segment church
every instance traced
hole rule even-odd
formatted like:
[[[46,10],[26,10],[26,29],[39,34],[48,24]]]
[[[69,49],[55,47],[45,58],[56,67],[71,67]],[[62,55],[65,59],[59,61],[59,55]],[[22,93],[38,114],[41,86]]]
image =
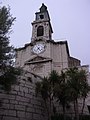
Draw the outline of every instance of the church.
[[[31,72],[42,77],[46,76],[53,70],[55,70],[60,73],[63,69],[75,66],[81,66],[80,64],[80,60],[71,56],[70,55],[69,50],[68,43],[65,39],[65,41],[59,40],[61,41],[57,41],[53,40],[52,36],[53,32],[52,25],[51,25],[49,13],[46,6],[43,3],[41,7],[40,6],[40,11],[35,13],[35,19],[32,23],[32,33],[31,42],[27,44],[25,44],[25,46],[21,48],[16,49],[16,64],[15,62],[16,67],[22,67],[22,68]]]
[[[57,41],[53,40],[52,36],[53,32],[52,25],[51,25],[49,13],[46,6],[43,3],[41,7],[40,6],[40,11],[35,13],[36,16],[34,21],[32,23],[32,34],[30,43],[24,45],[26,46],[19,48],[16,49],[16,57],[15,66],[23,68],[23,71],[21,75],[17,78],[19,82],[19,84],[16,84],[12,86],[12,89],[9,94],[7,94],[3,91],[0,91],[0,105],[2,102],[2,106],[0,106],[0,120],[48,120],[48,118],[47,109],[41,96],[36,96],[35,90],[36,84],[37,81],[41,81],[44,76],[48,76],[48,75],[52,70],[56,70],[60,75],[61,71],[61,70],[65,70],[67,68],[73,67],[73,66],[87,70],[87,72],[89,72],[88,67],[89,69],[88,65],[81,66],[81,61],[76,58],[72,57],[69,52],[69,48],[68,43],[65,39],[65,41],[59,40],[61,41]],[[88,112],[87,106],[88,106],[90,110],[90,97],[88,97],[87,101],[86,99],[85,114],[89,114],[89,110]],[[71,114],[70,115],[72,118],[74,113],[71,106],[71,108],[67,110],[67,114]],[[61,111],[59,112],[62,113],[62,111],[61,107],[57,106],[57,111]],[[89,83],[90,81],[90,76],[89,78]]]

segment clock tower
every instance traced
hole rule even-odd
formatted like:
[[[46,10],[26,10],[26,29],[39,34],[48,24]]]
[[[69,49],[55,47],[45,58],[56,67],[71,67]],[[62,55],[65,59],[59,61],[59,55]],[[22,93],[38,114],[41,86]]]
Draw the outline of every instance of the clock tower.
[[[16,63],[15,61],[16,67],[21,67],[26,70],[32,73],[43,77],[48,75],[52,70],[55,70],[60,73],[62,69],[63,69],[74,66],[79,66],[80,64],[80,60],[77,59],[70,56],[68,46],[68,44],[66,40],[65,41],[59,40],[61,41],[54,41],[52,38],[52,34],[53,32],[51,24],[50,19],[49,13],[46,6],[43,3],[42,6],[40,8],[39,12],[36,12],[35,15],[35,19],[32,23],[32,29],[31,42],[27,44],[25,44],[25,46],[21,48],[16,49]]]
[[[44,41],[48,40],[52,40],[52,34],[53,32],[52,27],[50,22],[50,18],[47,8],[43,3],[41,7],[40,6],[40,11],[35,13],[36,16],[35,21],[32,22],[32,35],[31,42],[34,42],[38,40],[43,40]]]

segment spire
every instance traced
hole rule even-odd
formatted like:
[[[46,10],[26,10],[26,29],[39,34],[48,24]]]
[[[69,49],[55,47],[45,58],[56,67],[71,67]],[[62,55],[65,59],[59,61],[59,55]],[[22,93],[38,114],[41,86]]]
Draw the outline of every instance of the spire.
[[[43,2],[42,5],[40,9],[41,14],[42,13],[47,11],[47,8],[44,4]]]
[[[35,21],[38,20],[50,20],[49,14],[47,8],[44,4],[43,2],[42,5],[39,9],[41,11],[34,13],[36,14],[36,18]]]

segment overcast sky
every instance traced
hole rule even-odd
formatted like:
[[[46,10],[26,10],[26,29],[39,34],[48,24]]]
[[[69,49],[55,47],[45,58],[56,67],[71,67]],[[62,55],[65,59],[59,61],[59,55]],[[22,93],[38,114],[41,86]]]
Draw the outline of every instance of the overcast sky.
[[[29,43],[31,40],[32,27],[31,23],[35,18],[35,12],[39,11],[39,9],[43,3],[48,7],[49,15],[50,13],[51,22],[53,29],[54,33],[53,34],[53,39],[57,41],[62,40],[67,40],[68,42],[69,49],[71,56],[75,57],[79,59],[80,59],[82,64],[86,64],[90,65],[90,52],[89,54],[90,48],[90,0],[1,0],[0,1],[2,1],[2,5],[10,6],[11,10],[11,15],[12,13],[13,17],[16,17],[16,21],[14,23],[13,28],[12,26],[13,31],[11,36],[11,40],[10,41],[12,45],[16,47],[21,47],[25,45],[23,44]]]

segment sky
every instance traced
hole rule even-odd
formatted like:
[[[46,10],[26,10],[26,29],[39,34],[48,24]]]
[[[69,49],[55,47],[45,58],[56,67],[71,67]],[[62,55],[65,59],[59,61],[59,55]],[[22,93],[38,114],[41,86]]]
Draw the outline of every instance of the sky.
[[[35,20],[35,12],[38,12],[43,2],[47,7],[50,15],[52,27],[53,29],[53,40],[58,41],[63,40],[61,41],[67,40],[69,48],[70,55],[81,60],[81,64],[84,65],[90,65],[90,56],[89,52],[90,46],[90,0],[0,0],[0,3],[3,7],[3,5],[7,6],[9,5],[11,9],[10,12],[14,18],[15,17],[16,17],[16,21],[15,21],[13,26],[12,27],[13,32],[12,33],[10,36],[10,42],[13,46],[17,48],[25,46],[23,45],[31,42],[32,31],[32,27],[31,23]]]

